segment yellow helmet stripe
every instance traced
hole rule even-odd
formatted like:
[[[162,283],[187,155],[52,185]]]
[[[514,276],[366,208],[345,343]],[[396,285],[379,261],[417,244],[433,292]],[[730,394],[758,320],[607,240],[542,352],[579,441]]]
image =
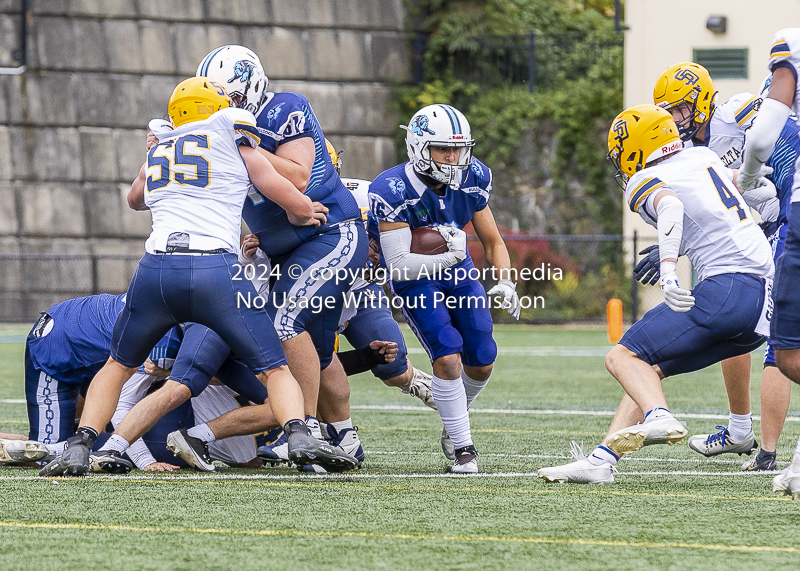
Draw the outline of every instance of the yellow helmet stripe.
[[[632,194],[629,204],[632,212],[637,212],[640,205],[647,197],[650,193],[664,185],[664,182],[660,181],[657,177],[653,177],[646,180],[636,188]]]

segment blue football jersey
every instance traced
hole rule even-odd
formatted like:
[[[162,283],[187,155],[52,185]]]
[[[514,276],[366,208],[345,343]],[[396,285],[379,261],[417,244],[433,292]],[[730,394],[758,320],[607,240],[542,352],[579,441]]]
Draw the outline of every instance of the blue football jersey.
[[[788,214],[791,202],[796,160],[800,151],[800,129],[794,117],[790,117],[782,130],[771,155],[766,165],[773,168],[773,173],[767,177],[774,182],[780,204],[780,209],[777,220],[778,225],[785,223],[788,219]]]
[[[327,226],[347,220],[360,220],[359,208],[353,196],[342,183],[335,171],[326,148],[325,137],[317,119],[306,97],[297,93],[286,92],[270,94],[270,98],[257,117],[257,125],[261,138],[261,146],[273,154],[279,146],[288,142],[306,137],[312,138],[315,149],[315,160],[305,193],[313,201],[323,203],[329,210],[326,225],[319,228],[293,226],[288,220],[286,212],[278,205],[265,197],[254,188],[245,202],[242,215],[250,230],[259,237],[262,249],[269,255],[277,255],[289,252]]]
[[[126,294],[119,295],[101,294],[68,300],[54,305],[45,312],[52,319],[40,332],[35,329],[28,338],[28,350],[31,361],[37,369],[56,377],[65,372],[82,372],[94,375],[107,361],[111,353],[111,342],[117,317],[124,307]],[[181,334],[178,328],[173,328],[158,344],[151,355],[152,359],[162,366],[171,364],[167,359],[174,359],[180,343]]]
[[[377,219],[389,222],[403,222],[408,224],[412,230],[421,226],[444,225],[455,226],[462,229],[471,221],[475,213],[487,207],[492,188],[492,174],[490,169],[473,157],[470,168],[462,175],[463,181],[461,188],[456,190],[449,186],[444,187],[444,195],[440,196],[432,190],[416,175],[410,162],[399,165],[381,173],[370,185],[369,195],[370,209]]]

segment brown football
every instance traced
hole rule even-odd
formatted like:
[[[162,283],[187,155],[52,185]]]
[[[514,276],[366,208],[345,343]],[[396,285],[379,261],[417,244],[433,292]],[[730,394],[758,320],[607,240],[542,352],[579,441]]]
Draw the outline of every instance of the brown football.
[[[410,252],[419,254],[430,255],[442,254],[448,251],[447,243],[440,233],[434,227],[420,227],[413,229],[411,233],[412,237],[411,241]]]

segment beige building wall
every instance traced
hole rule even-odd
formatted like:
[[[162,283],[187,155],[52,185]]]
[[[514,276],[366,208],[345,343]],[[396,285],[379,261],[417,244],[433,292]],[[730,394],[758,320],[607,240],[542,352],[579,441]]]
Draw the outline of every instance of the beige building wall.
[[[669,66],[682,61],[692,61],[693,49],[724,48],[748,48],[748,77],[744,79],[714,79],[719,92],[717,101],[721,102],[738,93],[745,91],[755,92],[768,72],[766,64],[774,33],[781,28],[800,25],[800,0],[672,0],[667,3],[660,0],[627,0],[625,7],[625,24],[629,29],[625,32],[624,97],[625,107],[652,102],[652,89],[661,72]],[[631,236],[636,228],[639,237],[657,237],[655,229],[647,225],[625,206],[624,210],[623,228],[626,236]],[[709,16],[726,16],[728,30],[722,34],[711,32],[705,27]],[[678,277],[687,282],[690,270],[688,262],[684,258],[679,265],[683,275]]]

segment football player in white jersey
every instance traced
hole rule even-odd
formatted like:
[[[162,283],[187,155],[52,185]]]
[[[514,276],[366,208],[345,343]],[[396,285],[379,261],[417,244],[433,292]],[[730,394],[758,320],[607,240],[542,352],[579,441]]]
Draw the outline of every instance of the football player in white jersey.
[[[703,66],[689,61],[670,66],[661,74],[654,88],[654,103],[670,112],[675,120],[685,146],[706,146],[718,155],[727,168],[740,168],[746,133],[755,117],[762,98],[762,94],[740,93],[718,106],[715,101],[717,92],[711,76]],[[721,364],[730,406],[729,423],[717,433],[696,435],[689,438],[688,444],[694,450],[706,456],[728,453],[749,454],[759,447],[753,433],[750,403],[750,354],[725,360]],[[774,171],[770,178],[775,183],[778,196],[773,198],[772,187],[748,191],[744,196],[746,203],[758,211],[764,222],[775,222],[761,225],[773,249],[773,258],[776,262],[783,250],[788,206],[795,160],[800,149],[797,126],[790,119],[785,126],[779,144],[768,164]],[[758,454],[743,465],[745,471],[775,470],[776,447],[788,409],[788,398],[791,382],[776,367],[772,348],[768,340],[765,352],[761,386],[761,422],[762,444]],[[641,275],[649,274],[650,284],[658,279],[658,246],[641,251],[650,254],[638,264],[636,271]]]
[[[756,180],[770,169],[764,165],[773,151],[784,124],[794,110],[796,117],[800,109],[800,82],[797,77],[800,70],[800,28],[788,28],[778,31],[775,35],[768,62],[772,77],[768,94],[762,104],[758,117],[748,135],[739,181],[741,188],[748,188],[754,185]],[[796,383],[800,383],[800,289],[797,285],[800,277],[800,209],[797,205],[800,200],[800,178],[796,168],[785,248],[778,264],[774,296],[774,314],[771,327],[771,341],[775,349],[776,362],[782,373]],[[800,440],[797,447],[791,464],[773,480],[773,491],[791,496],[796,500],[800,499]]]
[[[627,392],[602,443],[589,455],[564,466],[539,469],[539,476],[551,482],[611,483],[619,456],[652,444],[677,444],[688,434],[684,425],[669,411],[660,380],[676,374],[698,370],[721,360],[749,352],[763,343],[768,325],[768,286],[774,272],[771,251],[764,235],[753,221],[732,182],[734,172],[724,166],[717,155],[704,147],[684,149],[675,122],[667,111],[653,105],[640,105],[624,111],[614,120],[608,137],[609,155],[625,185],[625,199],[630,209],[656,228],[659,235],[661,286],[666,301],[645,314],[606,356],[605,366]],[[701,278],[693,292],[680,287],[675,271],[680,254],[687,255]]]
[[[123,385],[144,361],[151,347],[174,325],[185,322],[202,323],[219,334],[269,390],[271,409],[289,436],[289,456],[298,464],[318,462],[337,468],[355,467],[356,459],[312,437],[304,419],[302,391],[288,368],[279,339],[266,312],[240,301],[256,294],[251,282],[233,280],[239,242],[241,210],[252,184],[256,184],[288,213],[293,224],[318,226],[325,216],[318,216],[312,201],[278,173],[257,148],[260,140],[252,112],[231,107],[231,100],[222,86],[206,78],[196,77],[180,82],[169,100],[169,114],[175,130],[148,151],[148,157],[130,191],[127,201],[135,209],[150,209],[154,226],[145,253],[130,284],[126,306],[119,316],[114,329],[111,358],[95,377],[88,391],[80,426],[62,455],[42,469],[41,476],[83,476],[89,469],[90,448],[113,414]]]

